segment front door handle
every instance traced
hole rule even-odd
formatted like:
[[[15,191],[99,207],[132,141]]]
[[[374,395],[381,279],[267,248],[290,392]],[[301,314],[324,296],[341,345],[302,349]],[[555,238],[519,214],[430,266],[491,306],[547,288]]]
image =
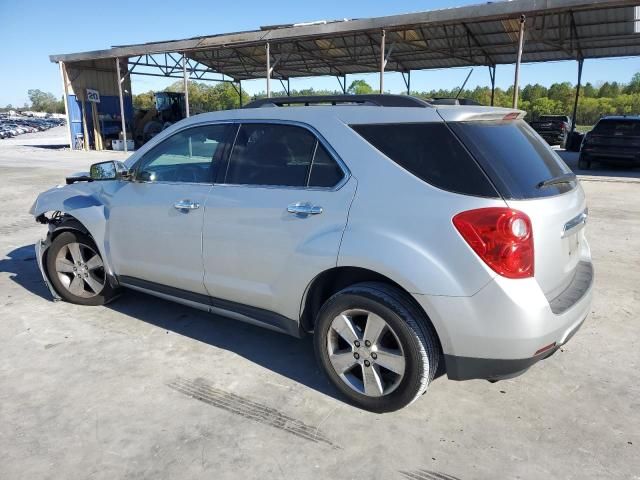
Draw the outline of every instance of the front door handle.
[[[308,203],[303,203],[299,202],[297,203],[291,204],[287,207],[287,211],[294,214],[301,215],[315,215],[320,214],[324,211],[321,206],[312,205]]]
[[[200,204],[196,202],[186,199],[185,200],[181,200],[177,202],[174,204],[174,208],[180,210],[194,210],[199,208]]]

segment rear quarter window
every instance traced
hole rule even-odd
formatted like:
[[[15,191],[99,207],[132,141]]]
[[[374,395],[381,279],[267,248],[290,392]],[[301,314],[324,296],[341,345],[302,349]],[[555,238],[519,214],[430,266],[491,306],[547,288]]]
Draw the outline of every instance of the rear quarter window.
[[[443,123],[399,123],[397,124],[371,124],[351,125],[352,129],[383,154],[403,168],[422,180],[434,186],[448,191],[470,195],[496,198],[498,193],[477,163],[447,126]]]

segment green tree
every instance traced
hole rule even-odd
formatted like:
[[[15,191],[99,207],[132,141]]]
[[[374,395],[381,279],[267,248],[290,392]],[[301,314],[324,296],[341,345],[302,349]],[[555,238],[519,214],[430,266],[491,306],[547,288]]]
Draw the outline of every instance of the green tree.
[[[521,96],[522,99],[530,102],[535,100],[539,98],[546,97],[548,96],[548,89],[541,85],[537,83],[533,85],[527,85],[522,89]]]
[[[581,91],[581,95],[583,95],[586,97],[594,98],[597,97],[598,93],[598,89],[597,89],[589,82],[587,82],[583,87]]]
[[[349,86],[346,93],[353,94],[369,94],[373,93],[373,88],[364,80],[354,80]]]
[[[44,92],[38,89],[30,89],[27,93],[31,103],[31,109],[36,111],[43,112],[47,112],[52,113],[57,112],[59,106],[59,102],[54,95],[48,92]],[[24,106],[28,108],[27,104]]]
[[[609,98],[617,96],[621,93],[621,88],[618,82],[607,82],[603,83],[599,90],[598,97],[603,98]]]
[[[636,93],[640,93],[640,72],[636,72],[633,76],[631,81],[627,86],[625,89],[625,93],[631,94]]]
[[[143,110],[147,110],[151,108],[154,104],[154,95],[152,91],[141,93],[133,96],[133,104],[134,108]]]

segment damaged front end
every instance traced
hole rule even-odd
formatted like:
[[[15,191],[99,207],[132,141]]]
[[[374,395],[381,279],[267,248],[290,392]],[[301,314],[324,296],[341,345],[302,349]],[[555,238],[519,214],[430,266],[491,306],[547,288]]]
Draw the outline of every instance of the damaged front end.
[[[93,240],[102,256],[105,268],[105,272],[110,283],[114,283],[115,279],[105,254],[106,250],[104,243],[106,223],[104,199],[105,195],[104,188],[96,185],[97,182],[74,182],[52,188],[40,194],[32,206],[29,212],[35,219],[39,223],[48,225],[48,232],[46,236],[35,243],[35,249],[38,267],[54,301],[61,300],[60,296],[53,286],[51,280],[48,276],[46,265],[47,252],[56,236],[63,231],[76,231],[88,236]]]
[[[49,227],[46,237],[35,242],[35,251],[37,264],[46,285],[52,296],[54,301],[59,301],[61,298],[52,285],[49,279],[44,266],[44,259],[47,251],[51,244],[52,233],[61,222],[64,216],[59,211],[55,211],[50,218],[44,212],[35,217],[37,222],[43,224],[47,224]],[[31,210],[33,211],[35,207],[35,203]]]

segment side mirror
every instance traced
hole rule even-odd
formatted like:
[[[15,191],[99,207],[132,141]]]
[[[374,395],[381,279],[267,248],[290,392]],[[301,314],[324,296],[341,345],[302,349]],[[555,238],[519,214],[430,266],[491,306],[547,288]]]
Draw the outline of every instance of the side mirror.
[[[117,161],[108,161],[106,162],[102,162],[91,165],[90,170],[90,175],[91,180],[96,181],[110,180],[125,179],[129,177],[129,171],[124,163]]]

